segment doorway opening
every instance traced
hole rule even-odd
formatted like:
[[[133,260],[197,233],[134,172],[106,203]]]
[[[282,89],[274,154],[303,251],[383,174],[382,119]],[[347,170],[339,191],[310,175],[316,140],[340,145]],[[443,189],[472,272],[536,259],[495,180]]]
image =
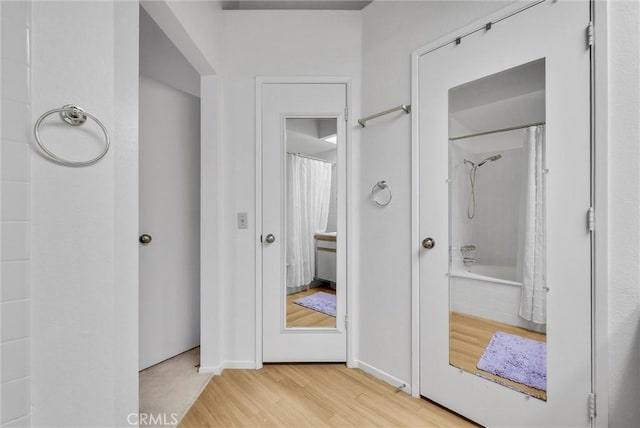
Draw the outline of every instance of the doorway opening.
[[[139,324],[140,414],[169,414],[177,423],[211,377],[197,372],[200,362],[200,142],[200,75],[147,12],[140,6],[139,149],[139,243]]]

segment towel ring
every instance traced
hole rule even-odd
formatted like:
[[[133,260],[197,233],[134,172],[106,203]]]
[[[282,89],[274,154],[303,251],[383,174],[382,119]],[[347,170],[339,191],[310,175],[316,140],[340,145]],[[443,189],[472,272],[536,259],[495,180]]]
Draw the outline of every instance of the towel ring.
[[[377,206],[381,207],[385,207],[389,205],[392,199],[392,193],[390,188],[386,181],[383,180],[378,182],[372,187],[371,192],[371,199]],[[386,201],[381,202],[376,199],[376,197],[382,190],[387,190],[388,194],[388,197]]]
[[[96,117],[77,106],[69,104],[59,108],[50,110],[41,115],[36,122],[34,126],[34,134],[37,144],[47,157],[58,163],[69,166],[83,166],[90,165],[98,161],[105,156],[109,149],[110,145],[110,136],[105,126]],[[102,152],[97,156],[89,160],[83,161],[74,161],[66,159],[55,154],[48,149],[40,139],[39,129],[43,120],[54,113],[60,113],[61,120],[72,126],[80,126],[84,124],[89,117],[100,126],[105,136],[105,146]]]

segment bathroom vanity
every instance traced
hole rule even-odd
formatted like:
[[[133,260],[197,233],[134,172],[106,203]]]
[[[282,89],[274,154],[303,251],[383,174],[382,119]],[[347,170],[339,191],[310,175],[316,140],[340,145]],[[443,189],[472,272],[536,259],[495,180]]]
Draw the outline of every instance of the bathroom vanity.
[[[324,232],[314,234],[315,244],[315,275],[314,279],[319,280],[331,282],[332,287],[335,287],[336,281],[336,232]]]

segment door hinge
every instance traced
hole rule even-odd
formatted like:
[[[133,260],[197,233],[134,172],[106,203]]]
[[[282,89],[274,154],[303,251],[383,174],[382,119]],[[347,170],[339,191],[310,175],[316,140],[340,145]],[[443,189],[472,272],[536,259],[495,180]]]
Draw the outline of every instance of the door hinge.
[[[594,43],[594,32],[593,23],[594,22],[590,21],[586,29],[587,47],[588,48],[592,47]]]
[[[595,216],[594,209],[595,208],[591,207],[588,209],[587,216],[587,227],[589,232],[593,232],[595,228]]]
[[[349,327],[349,318],[348,314],[345,314],[345,329],[348,329]]]
[[[349,115],[349,111],[348,107],[345,107],[344,113],[345,121],[346,122],[348,122]]]
[[[595,419],[596,415],[596,397],[594,393],[590,393],[589,395],[588,402],[588,406],[589,418],[591,419]]]

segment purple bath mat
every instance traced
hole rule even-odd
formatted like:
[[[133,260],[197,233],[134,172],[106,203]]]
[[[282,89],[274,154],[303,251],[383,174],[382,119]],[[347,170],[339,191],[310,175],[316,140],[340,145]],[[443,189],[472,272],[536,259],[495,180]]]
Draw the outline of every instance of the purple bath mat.
[[[499,331],[493,335],[478,363],[477,368],[504,378],[541,390],[546,391],[546,343],[533,340]]]
[[[336,295],[323,292],[317,292],[313,294],[294,300],[294,303],[307,308],[329,315],[335,317],[336,315]]]

